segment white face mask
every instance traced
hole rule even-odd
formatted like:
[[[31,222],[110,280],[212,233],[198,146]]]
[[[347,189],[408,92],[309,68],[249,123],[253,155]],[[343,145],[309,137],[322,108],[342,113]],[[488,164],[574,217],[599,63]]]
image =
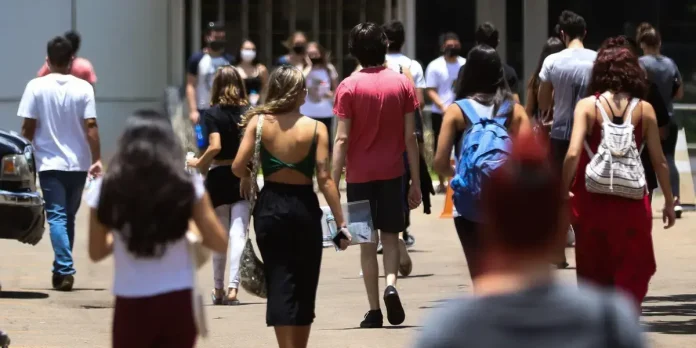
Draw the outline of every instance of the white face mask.
[[[241,51],[241,59],[246,62],[250,62],[254,60],[256,56],[256,50],[244,49],[242,50]]]

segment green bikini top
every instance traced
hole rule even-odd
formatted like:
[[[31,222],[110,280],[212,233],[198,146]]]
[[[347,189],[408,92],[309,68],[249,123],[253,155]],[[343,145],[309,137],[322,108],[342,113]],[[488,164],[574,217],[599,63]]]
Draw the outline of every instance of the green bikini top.
[[[280,160],[273,155],[261,144],[260,150],[261,150],[261,166],[264,175],[268,176],[282,169],[287,168],[296,170],[311,179],[314,173],[316,158],[315,154],[316,152],[316,129],[317,125],[315,124],[314,134],[311,146],[308,154],[303,159],[296,163],[287,163]]]

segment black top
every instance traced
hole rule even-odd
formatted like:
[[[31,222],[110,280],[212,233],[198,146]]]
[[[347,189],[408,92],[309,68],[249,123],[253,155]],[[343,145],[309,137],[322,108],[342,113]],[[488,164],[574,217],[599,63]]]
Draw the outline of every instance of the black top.
[[[660,94],[658,86],[654,83],[650,83],[648,95],[645,101],[651,104],[655,111],[658,127],[662,128],[670,123],[670,118],[668,108]],[[641,158],[645,172],[648,189],[651,191],[658,187],[658,184],[655,172],[650,159],[649,151],[646,144],[641,154]],[[646,142],[645,137],[642,142]]]
[[[514,68],[507,64],[503,63],[503,69],[505,78],[507,81],[510,89],[513,94],[519,94],[519,79],[517,74]]]
[[[216,105],[206,110],[204,117],[205,124],[209,133],[219,133],[221,141],[221,150],[215,157],[216,160],[233,160],[237,153],[243,132],[239,126],[243,114],[247,108],[238,106],[224,106]]]
[[[262,81],[259,75],[252,77],[248,77],[244,79],[245,88],[247,93],[249,94],[253,91],[255,91],[257,95],[261,93],[262,85]]]

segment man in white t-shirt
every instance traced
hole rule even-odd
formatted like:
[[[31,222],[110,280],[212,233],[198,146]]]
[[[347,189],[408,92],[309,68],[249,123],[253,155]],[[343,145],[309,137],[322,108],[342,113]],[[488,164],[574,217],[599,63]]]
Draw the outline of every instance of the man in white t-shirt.
[[[102,168],[93,87],[89,83],[70,74],[73,52],[70,42],[65,37],[56,37],[47,43],[47,63],[51,73],[45,76],[33,79],[27,84],[18,109],[18,116],[23,118],[22,129],[22,136],[31,141],[35,149],[35,159],[44,200],[51,240],[54,251],[53,276],[52,280],[53,288],[60,291],[72,291],[75,272],[72,253],[75,230],[75,217],[80,205],[83,191],[88,174],[94,177],[102,175]]]
[[[429,97],[433,102],[431,112],[431,123],[435,138],[433,151],[436,152],[444,111],[448,106],[455,101],[454,83],[458,77],[459,69],[465,64],[466,59],[460,56],[461,48],[461,43],[457,34],[449,32],[443,35],[441,39],[441,47],[443,55],[431,62],[426,69],[426,83],[427,93]],[[437,192],[442,194],[445,190],[445,178],[439,175],[439,184]]]

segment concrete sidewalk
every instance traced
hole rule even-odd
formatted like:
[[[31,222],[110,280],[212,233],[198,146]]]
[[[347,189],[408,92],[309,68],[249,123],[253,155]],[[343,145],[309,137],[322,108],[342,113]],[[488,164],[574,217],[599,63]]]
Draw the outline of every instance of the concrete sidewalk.
[[[310,347],[356,348],[361,347],[393,348],[410,346],[421,329],[421,324],[431,310],[443,304],[442,300],[470,293],[471,285],[463,254],[451,220],[438,219],[445,198],[441,195],[433,199],[433,215],[426,216],[419,210],[412,215],[412,232],[418,241],[411,253],[414,264],[413,276],[399,280],[399,289],[408,316],[403,326],[374,330],[356,329],[368,308],[362,280],[359,276],[360,267],[357,247],[337,254],[332,248],[325,249],[317,305],[317,317],[310,339]],[[52,252],[48,236],[36,247],[26,246],[14,241],[0,241],[0,277],[4,291],[0,296],[0,327],[9,333],[13,341],[12,348],[28,347],[43,348],[63,347],[76,348],[109,347],[113,301],[110,291],[113,272],[112,258],[97,265],[88,260],[86,243],[87,211],[84,206],[80,212],[76,245],[76,291],[67,294],[50,290],[50,272]],[[696,215],[686,215],[673,230],[662,230],[660,218],[656,214],[654,235],[658,271],[651,284],[650,293],[645,305],[643,321],[652,347],[695,347],[696,341],[696,270],[693,265],[696,260]],[[276,347],[273,330],[265,327],[265,301],[242,292],[240,299],[244,305],[236,307],[206,307],[212,336],[198,345],[203,348],[254,347]],[[212,270],[209,264],[199,275],[201,287],[206,295],[212,287]],[[565,281],[574,282],[574,272],[572,268],[559,273]],[[572,266],[573,250],[567,249]]]

